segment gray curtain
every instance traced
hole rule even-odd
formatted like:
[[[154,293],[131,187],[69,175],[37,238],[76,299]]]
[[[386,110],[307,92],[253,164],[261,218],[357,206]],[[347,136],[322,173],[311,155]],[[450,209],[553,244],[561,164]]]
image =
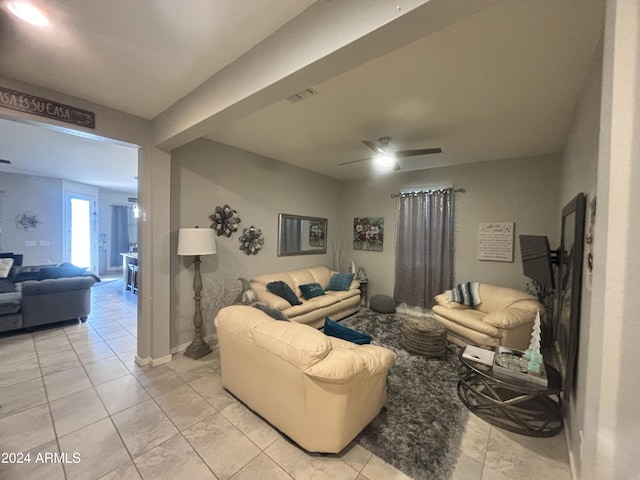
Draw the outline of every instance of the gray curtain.
[[[433,307],[434,302],[433,297],[452,287],[453,277],[453,242],[454,236],[453,189],[447,189],[424,192],[402,194],[398,199],[396,253],[396,273],[394,297],[397,302],[427,308]]]
[[[111,232],[111,247],[110,262],[111,266],[118,266],[122,264],[122,258],[120,254],[129,252],[128,215],[128,207],[126,206],[112,205]]]

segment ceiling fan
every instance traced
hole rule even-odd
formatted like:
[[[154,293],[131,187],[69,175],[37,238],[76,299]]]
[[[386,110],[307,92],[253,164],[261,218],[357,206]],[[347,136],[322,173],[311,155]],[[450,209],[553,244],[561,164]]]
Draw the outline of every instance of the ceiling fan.
[[[361,142],[374,151],[376,155],[370,158],[362,159],[341,163],[339,165],[344,165],[356,163],[364,161],[374,160],[376,167],[384,171],[396,171],[401,169],[396,158],[408,157],[431,154],[442,153],[442,148],[434,148],[407,150],[402,150],[396,151],[390,144],[392,138],[388,136],[383,136],[378,139],[378,144],[365,139]]]

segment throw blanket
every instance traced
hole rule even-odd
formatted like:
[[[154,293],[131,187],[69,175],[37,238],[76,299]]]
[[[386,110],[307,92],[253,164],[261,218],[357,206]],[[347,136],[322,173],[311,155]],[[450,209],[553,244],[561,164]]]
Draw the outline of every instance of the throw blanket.
[[[475,306],[481,303],[481,300],[479,294],[479,282],[467,282],[456,285],[451,291],[451,300],[454,302],[469,306]]]

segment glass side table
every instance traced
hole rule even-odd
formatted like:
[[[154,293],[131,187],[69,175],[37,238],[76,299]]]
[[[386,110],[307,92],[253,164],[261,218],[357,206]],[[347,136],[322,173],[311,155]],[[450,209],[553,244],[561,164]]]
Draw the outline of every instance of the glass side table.
[[[515,433],[536,437],[547,437],[554,436],[562,430],[563,426],[561,407],[562,378],[559,372],[549,364],[545,363],[548,381],[547,387],[494,374],[492,367],[462,357],[464,349],[460,349],[459,357],[460,361],[458,389],[458,396],[466,407],[473,413],[492,424]]]

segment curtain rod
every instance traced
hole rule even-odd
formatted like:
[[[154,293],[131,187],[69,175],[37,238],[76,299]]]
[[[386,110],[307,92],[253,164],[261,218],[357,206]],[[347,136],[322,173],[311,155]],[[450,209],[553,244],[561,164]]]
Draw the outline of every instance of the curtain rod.
[[[403,193],[391,194],[390,197],[393,198],[401,197],[403,195],[408,195],[420,193],[430,193],[444,191],[448,189],[427,189],[425,190],[420,190],[405,192]],[[467,191],[463,188],[452,189],[454,193],[464,193]]]

